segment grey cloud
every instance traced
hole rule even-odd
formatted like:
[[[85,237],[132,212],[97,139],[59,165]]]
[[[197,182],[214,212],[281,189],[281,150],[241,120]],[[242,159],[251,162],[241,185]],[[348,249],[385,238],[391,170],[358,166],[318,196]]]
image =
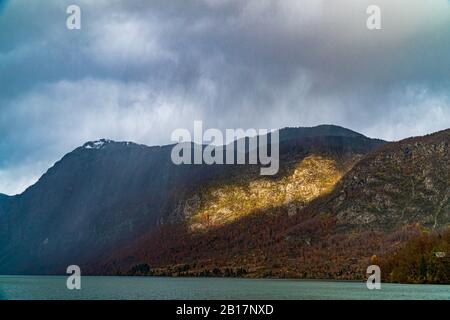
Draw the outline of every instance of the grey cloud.
[[[88,140],[107,138],[154,144],[168,143],[171,131],[179,127],[191,128],[194,119],[203,119],[208,126],[221,128],[248,127],[272,128],[330,123],[342,125],[376,137],[394,140],[450,127],[450,59],[450,8],[446,0],[436,0],[431,3],[420,0],[379,1],[347,0],[343,2],[319,0],[248,0],[183,0],[77,1],[82,9],[82,30],[72,32],[65,28],[65,8],[74,1],[16,0],[7,4],[0,18],[0,88],[0,179],[0,192],[14,192],[21,188],[8,182],[15,172],[20,172],[21,179],[35,180],[37,171],[53,162],[66,152]],[[383,30],[371,32],[365,28],[367,6],[377,2],[382,7]],[[29,162],[43,163],[40,169],[31,170]]]

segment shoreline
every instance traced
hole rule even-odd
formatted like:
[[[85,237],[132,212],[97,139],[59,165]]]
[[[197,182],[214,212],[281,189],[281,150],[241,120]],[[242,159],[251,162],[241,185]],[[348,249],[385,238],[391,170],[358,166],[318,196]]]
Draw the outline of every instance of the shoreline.
[[[182,276],[163,276],[141,275],[83,275],[82,278],[131,278],[135,279],[142,278],[168,279],[205,280],[214,279],[231,280],[266,281],[286,281],[309,282],[319,282],[342,283],[359,283],[364,284],[367,282],[364,280],[353,280],[331,279],[312,279],[290,278],[260,278],[238,277],[204,277]],[[0,274],[0,278],[27,277],[61,277],[66,278],[69,276],[66,274],[40,275],[6,275]],[[381,284],[398,285],[424,285],[428,286],[432,285],[439,286],[450,286],[450,283],[410,283],[388,282],[383,282],[382,280]]]

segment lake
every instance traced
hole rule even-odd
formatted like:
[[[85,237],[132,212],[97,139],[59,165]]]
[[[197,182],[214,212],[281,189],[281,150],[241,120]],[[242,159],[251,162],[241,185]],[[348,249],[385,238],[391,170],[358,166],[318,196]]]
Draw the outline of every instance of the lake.
[[[368,290],[363,282],[296,280],[285,280],[263,279],[259,280],[227,278],[168,278],[146,277],[82,277],[82,289],[71,291],[66,288],[66,276],[0,276],[0,300],[11,299],[27,300],[34,299],[40,300],[45,299],[81,300],[88,299],[104,299],[108,300],[121,299],[191,299],[195,300],[236,299],[293,299],[297,300],[312,299],[438,299],[450,300],[450,285],[417,285],[383,284],[381,290]]]

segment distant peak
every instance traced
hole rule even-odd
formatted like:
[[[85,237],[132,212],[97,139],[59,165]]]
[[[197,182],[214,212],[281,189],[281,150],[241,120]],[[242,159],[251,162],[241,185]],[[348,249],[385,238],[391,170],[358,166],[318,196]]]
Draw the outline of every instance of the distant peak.
[[[320,125],[313,127],[287,127],[280,130],[280,140],[286,140],[302,138],[314,138],[332,136],[336,137],[357,138],[368,138],[363,135],[359,133],[349,129],[340,126],[332,125]]]
[[[98,150],[103,149],[110,145],[121,146],[125,146],[136,145],[135,143],[126,141],[122,142],[118,142],[113,140],[105,139],[99,139],[101,140],[94,141],[90,141],[86,143],[82,146],[83,149],[94,150]]]
[[[83,146],[84,149],[101,149],[105,147],[105,146],[109,144],[114,143],[114,141],[106,139],[99,139],[101,140],[86,142]]]

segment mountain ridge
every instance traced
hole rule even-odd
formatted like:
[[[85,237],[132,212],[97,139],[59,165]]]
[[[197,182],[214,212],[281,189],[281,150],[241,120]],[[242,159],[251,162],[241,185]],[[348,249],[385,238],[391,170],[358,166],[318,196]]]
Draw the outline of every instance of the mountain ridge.
[[[102,251],[109,251],[130,241],[164,223],[177,222],[170,216],[180,202],[187,197],[195,187],[216,181],[226,181],[231,177],[238,177],[244,172],[249,179],[256,179],[260,176],[255,170],[258,166],[188,165],[177,166],[172,163],[170,156],[172,145],[150,147],[128,142],[120,142],[104,139],[87,142],[66,155],[52,166],[37,182],[8,203],[7,213],[0,222],[0,240],[4,245],[0,250],[3,257],[0,262],[0,272],[17,273],[49,273],[63,270],[64,264],[78,260],[79,265],[85,263]],[[280,142],[281,176],[290,170],[292,159],[301,159],[312,152],[363,153],[377,146],[381,143],[362,136],[353,137],[339,136],[339,134],[352,135],[351,131],[334,127],[321,127],[319,135],[304,137],[314,128],[289,130],[289,139]],[[330,131],[339,130],[338,136],[322,136],[324,128]]]
[[[450,172],[444,168],[450,168],[450,129],[424,136],[409,138],[375,148],[356,162],[337,184],[331,194],[324,194],[291,215],[289,211],[289,205],[260,209],[228,224],[212,225],[208,223],[209,228],[200,233],[181,227],[173,231],[169,225],[156,235],[150,234],[113,256],[103,257],[92,270],[116,274],[140,274],[144,265],[147,274],[177,276],[224,276],[318,278],[355,280],[364,278],[366,269],[376,255],[393,266],[406,263],[391,258],[401,248],[418,237],[424,237],[429,232],[433,232],[433,238],[441,238],[440,232],[450,226]],[[431,264],[445,270],[445,260],[433,262],[433,251],[427,252],[421,251],[409,253],[410,259],[420,260],[420,254],[426,254]],[[415,180],[415,192],[403,194],[402,182],[408,182]],[[439,283],[447,281],[445,273],[430,276],[431,281]],[[394,280],[400,278],[388,272],[392,267],[387,267],[386,279]],[[419,281],[414,273],[401,278],[410,281]],[[440,247],[432,249],[446,252],[445,241],[441,241]],[[380,184],[371,175],[380,176]],[[398,185],[401,189],[395,190],[389,185]],[[434,208],[433,214],[425,208]]]
[[[368,139],[382,144],[388,142],[381,139],[375,138],[371,138],[352,130],[341,126],[329,124],[322,124],[317,126],[307,127],[285,127],[277,130],[280,132],[280,142],[284,142],[287,140],[294,138],[299,139],[299,138],[326,137],[347,137]],[[39,178],[37,182],[30,186],[21,193],[20,193],[15,196],[19,196],[27,191],[27,189],[31,187],[35,184],[50,170],[67,156],[74,152],[91,149],[96,150],[100,150],[109,145],[112,146],[126,146],[155,149],[172,147],[176,144],[149,145],[138,143],[131,141],[120,141],[104,138],[99,138],[101,139],[87,141],[66,154],[52,166]],[[13,196],[0,193],[0,196],[13,197]],[[292,132],[300,134],[292,136]]]
[[[143,247],[138,240],[142,237],[150,237],[154,243],[165,243],[168,247],[155,250],[169,260],[158,260],[160,268],[168,261],[173,264],[171,248],[178,252],[175,234],[155,239],[159,229],[174,228],[186,245],[191,243],[189,239],[209,235],[226,238],[248,220],[266,230],[265,223],[275,224],[273,234],[261,234],[262,239],[274,237],[307,240],[309,236],[297,234],[318,225],[324,225],[325,230],[332,230],[342,222],[348,227],[352,215],[339,215],[335,211],[341,211],[342,203],[334,202],[334,207],[327,204],[333,201],[350,173],[363,170],[373,155],[386,153],[391,149],[397,150],[394,154],[399,163],[406,161],[403,156],[398,156],[397,144],[370,138],[342,127],[325,125],[313,128],[280,128],[280,172],[274,177],[259,177],[258,166],[248,165],[189,165],[175,166],[170,159],[172,145],[150,147],[130,142],[117,142],[105,139],[87,142],[66,155],[46,172],[37,183],[20,195],[6,201],[0,199],[0,210],[9,214],[0,216],[0,243],[6,243],[0,250],[0,273],[22,273],[41,274],[62,273],[67,265],[75,262],[93,273],[125,272],[134,266],[118,261]],[[440,149],[436,143],[436,152],[426,146],[435,139],[444,141],[444,152],[441,157],[429,162],[435,179],[439,172],[438,166],[446,163],[448,155],[445,144],[450,129],[429,136],[408,139],[401,143],[415,145],[426,151],[428,159],[434,159]],[[336,235],[323,233],[310,235],[325,242]],[[245,246],[232,248],[238,256],[247,252]],[[370,170],[382,168],[386,160],[382,157]],[[279,244],[296,252],[289,241]],[[358,234],[362,236],[372,228],[359,228]],[[364,205],[364,197],[348,202]],[[206,264],[199,272],[205,272],[214,266]],[[272,275],[281,276],[282,272],[275,267]],[[406,162],[412,173],[416,163]],[[436,205],[435,197],[428,198],[430,205]],[[258,240],[244,235],[250,244]],[[310,278],[318,274],[310,270],[306,273]],[[376,251],[376,244],[372,242],[370,250]],[[220,236],[214,234],[215,230],[223,230]],[[370,216],[370,212],[361,211],[361,215]],[[378,232],[386,232],[381,224]],[[183,229],[186,223],[194,228]],[[286,270],[293,267],[286,261]],[[122,252],[126,246],[124,256],[114,252]],[[136,265],[140,262],[138,258],[132,260]],[[259,265],[258,259],[254,257],[255,265]],[[305,221],[299,222],[300,217],[306,217]],[[400,170],[399,174],[412,174]],[[161,272],[168,275],[164,267]]]

